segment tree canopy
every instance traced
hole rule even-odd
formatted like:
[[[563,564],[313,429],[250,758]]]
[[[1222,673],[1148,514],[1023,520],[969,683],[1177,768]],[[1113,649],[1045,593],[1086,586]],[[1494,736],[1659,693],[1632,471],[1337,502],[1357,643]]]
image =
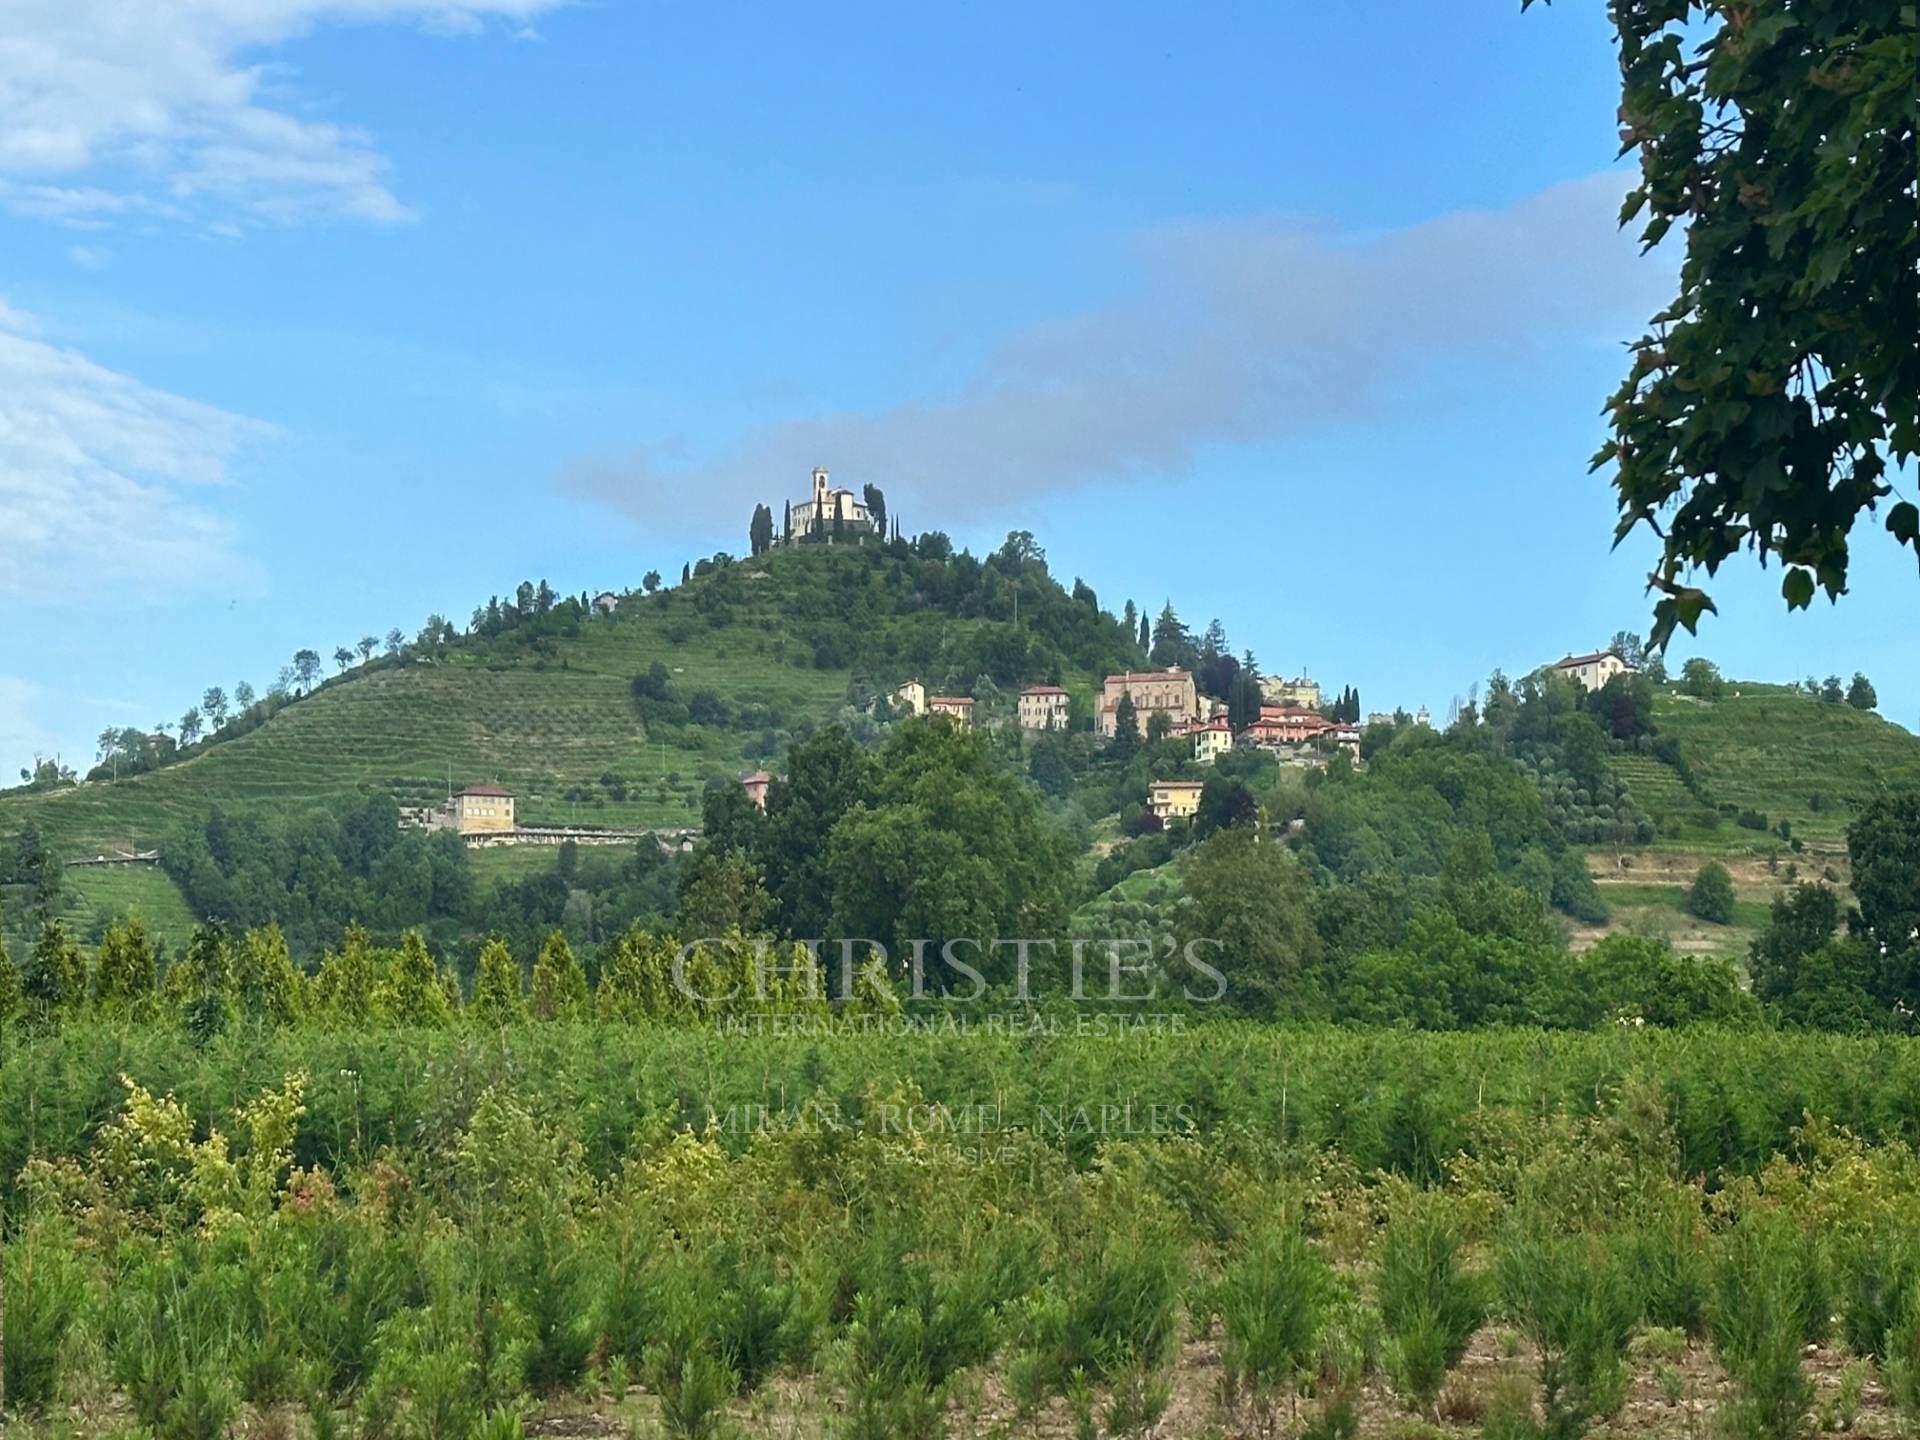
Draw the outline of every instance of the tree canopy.
[[[1679,223],[1686,233],[1677,294],[1633,344],[1630,371],[1607,405],[1612,435],[1595,456],[1595,468],[1612,465],[1619,510],[1617,541],[1645,524],[1662,542],[1649,584],[1659,592],[1650,639],[1663,646],[1678,625],[1692,630],[1713,601],[1688,579],[1746,548],[1783,564],[1782,593],[1790,608],[1805,608],[1818,588],[1835,599],[1848,588],[1850,531],[1892,494],[1886,473],[1920,451],[1920,326],[1916,326],[1915,31],[1909,0],[1618,0],[1612,5],[1622,81],[1622,153],[1638,151],[1642,175],[1620,212],[1623,226],[1639,218],[1648,248]],[[1896,496],[1883,525],[1920,559],[1920,507]]]

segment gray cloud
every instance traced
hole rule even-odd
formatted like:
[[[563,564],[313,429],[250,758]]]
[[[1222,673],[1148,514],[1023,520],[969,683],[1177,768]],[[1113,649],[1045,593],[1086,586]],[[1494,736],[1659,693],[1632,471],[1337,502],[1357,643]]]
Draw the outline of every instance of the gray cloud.
[[[1551,349],[1614,343],[1648,314],[1670,276],[1660,260],[1643,258],[1614,224],[1625,181],[1604,174],[1554,187],[1499,212],[1460,212],[1395,231],[1363,236],[1282,223],[1192,223],[1162,227],[1135,237],[1138,291],[1123,303],[1034,324],[1009,338],[959,392],[874,412],[847,411],[781,420],[733,436],[710,457],[688,458],[683,443],[657,442],[576,458],[559,475],[562,490],[606,502],[657,529],[693,536],[736,521],[753,502],[793,490],[813,464],[828,464],[846,483],[881,483],[892,501],[962,520],[1035,494],[1148,474],[1180,476],[1206,444],[1263,442],[1336,421],[1382,415],[1436,372],[1510,377]]]

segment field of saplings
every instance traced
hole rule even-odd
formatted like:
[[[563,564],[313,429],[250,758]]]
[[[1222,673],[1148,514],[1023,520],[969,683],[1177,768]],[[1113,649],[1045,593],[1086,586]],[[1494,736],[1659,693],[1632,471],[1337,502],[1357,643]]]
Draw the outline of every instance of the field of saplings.
[[[1414,1035],[1226,1023],[1162,1032],[739,1034],[683,1026],[533,1023],[496,1030],[231,1031],[197,1040],[173,1028],[92,1023],[11,1039],[0,1065],[0,1160],[5,1178],[5,1417],[13,1436],[297,1437],[720,1436],[1797,1436],[1825,1429],[1891,1437],[1920,1422],[1920,1051],[1911,1042],[1716,1030]]]

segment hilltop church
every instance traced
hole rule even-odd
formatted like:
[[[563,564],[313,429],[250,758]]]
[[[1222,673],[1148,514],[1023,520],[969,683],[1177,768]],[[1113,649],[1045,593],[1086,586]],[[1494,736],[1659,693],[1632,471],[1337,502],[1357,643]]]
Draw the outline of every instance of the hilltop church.
[[[867,507],[847,489],[831,487],[828,472],[823,466],[812,470],[812,494],[808,500],[788,502],[780,538],[782,543],[858,538],[878,534],[878,525]]]

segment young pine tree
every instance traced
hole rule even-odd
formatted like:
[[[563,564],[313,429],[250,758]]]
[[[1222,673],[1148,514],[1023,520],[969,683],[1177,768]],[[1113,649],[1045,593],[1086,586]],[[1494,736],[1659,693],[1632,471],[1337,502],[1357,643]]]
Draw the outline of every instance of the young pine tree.
[[[518,964],[504,940],[497,937],[488,941],[480,952],[473,991],[468,1010],[475,1023],[487,1028],[497,1028],[524,1022],[527,1016]]]
[[[563,931],[555,928],[543,945],[532,972],[531,1011],[535,1019],[553,1021],[578,1021],[586,1016],[589,1006],[589,997],[585,974]]]
[[[349,1028],[369,1025],[373,1018],[377,969],[370,939],[358,922],[349,925],[340,951],[328,953],[323,959],[315,980],[316,1012],[330,1023]]]
[[[265,927],[247,931],[234,953],[235,991],[239,1012],[251,1021],[272,1026],[290,1026],[299,1019],[304,1007],[305,982],[292,964],[285,938],[276,924],[269,922]]]
[[[452,1022],[452,1012],[439,970],[421,933],[416,929],[405,932],[400,949],[386,954],[383,980],[378,988],[377,1008],[387,1022],[403,1026],[441,1028]]]
[[[30,1019],[37,1024],[52,1024],[83,1011],[87,1002],[87,971],[85,957],[57,919],[45,921],[21,971],[22,1002]]]
[[[24,1004],[22,993],[20,973],[14,963],[3,939],[0,939],[0,1030],[4,1030]]]
[[[636,923],[615,942],[611,959],[604,966],[597,998],[597,1016],[603,1021],[631,1023],[668,1017],[683,1008],[684,998],[673,984],[672,963],[678,944],[671,936],[654,937]]]
[[[105,931],[96,953],[93,990],[94,1007],[102,1016],[141,1018],[153,1012],[157,987],[157,958],[141,918],[136,914],[131,914]]]

